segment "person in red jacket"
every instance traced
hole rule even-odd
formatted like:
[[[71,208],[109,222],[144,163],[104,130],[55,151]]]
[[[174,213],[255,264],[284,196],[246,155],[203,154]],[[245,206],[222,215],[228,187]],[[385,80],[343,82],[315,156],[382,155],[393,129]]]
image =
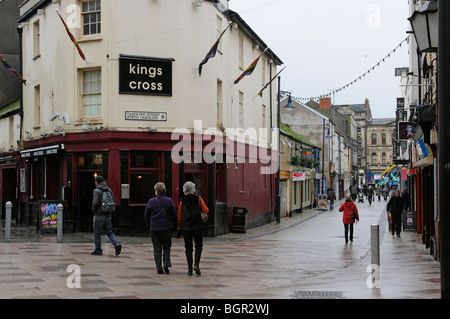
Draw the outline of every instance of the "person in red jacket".
[[[359,221],[359,217],[358,210],[356,205],[352,200],[350,196],[347,196],[345,202],[340,206],[339,211],[344,213],[343,214],[343,220],[345,231],[345,239],[346,245],[348,242],[348,233],[350,229],[350,242],[353,242],[353,226],[355,222],[355,219]]]

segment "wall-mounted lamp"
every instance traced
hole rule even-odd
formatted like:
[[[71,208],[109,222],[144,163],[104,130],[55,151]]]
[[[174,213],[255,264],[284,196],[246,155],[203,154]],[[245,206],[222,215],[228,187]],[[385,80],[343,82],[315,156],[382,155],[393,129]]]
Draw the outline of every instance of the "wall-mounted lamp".
[[[193,3],[194,6],[197,7],[201,7],[202,5],[202,0],[194,0]]]
[[[438,5],[436,0],[430,0],[421,6],[419,10],[415,11],[410,18],[408,18],[411,24],[415,38],[416,38],[418,49],[421,53],[424,52],[437,52],[438,48]]]

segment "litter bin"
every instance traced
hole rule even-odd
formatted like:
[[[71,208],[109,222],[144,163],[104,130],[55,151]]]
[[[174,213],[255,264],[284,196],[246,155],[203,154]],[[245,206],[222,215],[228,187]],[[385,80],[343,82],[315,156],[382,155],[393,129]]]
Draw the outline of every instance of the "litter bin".
[[[416,230],[417,228],[417,212],[403,212],[402,216],[403,220],[403,230]]]
[[[248,210],[247,208],[237,207],[233,207],[232,224],[232,232],[235,233],[246,233],[246,226]]]

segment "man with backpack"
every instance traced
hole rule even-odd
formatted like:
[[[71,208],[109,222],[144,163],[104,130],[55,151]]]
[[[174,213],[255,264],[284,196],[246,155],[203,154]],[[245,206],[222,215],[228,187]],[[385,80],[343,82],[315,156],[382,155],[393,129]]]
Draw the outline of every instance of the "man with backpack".
[[[112,228],[112,219],[111,214],[115,209],[115,199],[112,191],[104,182],[104,178],[100,175],[95,178],[96,189],[93,192],[92,210],[94,214],[93,228],[95,249],[90,255],[102,255],[101,238],[102,233],[106,234],[115,248],[115,256],[119,255],[121,251],[121,245],[120,243],[114,234]]]

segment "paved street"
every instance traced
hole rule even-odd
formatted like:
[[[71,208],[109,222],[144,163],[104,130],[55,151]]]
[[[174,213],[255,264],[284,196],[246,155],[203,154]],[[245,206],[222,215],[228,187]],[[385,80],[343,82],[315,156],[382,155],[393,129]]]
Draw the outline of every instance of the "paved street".
[[[202,276],[188,277],[182,239],[173,239],[172,266],[170,275],[157,275],[154,265],[152,244],[149,237],[118,237],[124,246],[120,256],[115,256],[113,246],[103,237],[104,256],[90,256],[93,246],[90,234],[64,235],[64,243],[57,244],[55,235],[38,236],[32,231],[14,228],[11,243],[5,243],[3,223],[0,244],[0,298],[55,298],[86,299],[109,298],[196,299],[370,299],[416,298],[427,299],[440,298],[440,266],[423,246],[419,235],[412,231],[402,232],[402,238],[394,237],[388,233],[384,209],[386,202],[374,202],[371,207],[367,202],[358,205],[361,221],[355,226],[354,243],[345,244],[342,214],[338,212],[339,202],[334,211],[309,210],[291,217],[283,217],[280,224],[274,223],[250,230],[245,234],[229,234],[215,238],[206,238],[201,264]],[[367,267],[371,264],[370,229],[372,224],[380,224],[381,252],[381,288],[369,288]],[[68,289],[68,284],[74,283],[72,271],[75,267],[80,270],[80,288]]]

